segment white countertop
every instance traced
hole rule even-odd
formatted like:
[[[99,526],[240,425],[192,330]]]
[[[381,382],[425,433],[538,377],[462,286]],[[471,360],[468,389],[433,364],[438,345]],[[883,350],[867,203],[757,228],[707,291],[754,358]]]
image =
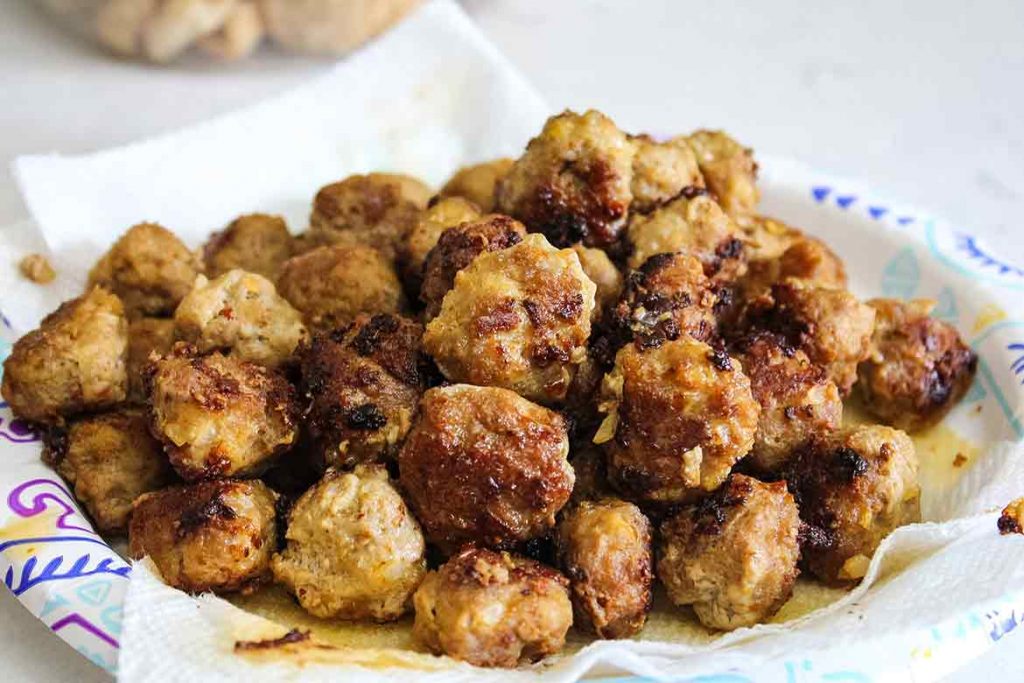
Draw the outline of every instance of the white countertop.
[[[1024,4],[1018,0],[990,0],[970,6],[949,0],[871,0],[854,3],[748,2],[697,3],[668,0],[617,2],[610,0],[464,0],[482,28],[555,106],[604,109],[626,129],[672,134],[703,126],[722,127],[761,152],[791,156],[833,173],[864,180],[885,195],[924,208],[981,236],[1009,259],[1024,264],[1024,231],[1017,223],[1024,211]],[[218,68],[197,63],[162,70],[111,60],[47,23],[28,0],[1,0],[0,15],[0,226],[27,216],[6,168],[15,155],[33,152],[83,152],[148,136],[242,106],[300,83],[327,66],[316,61],[265,54],[241,64]],[[0,656],[9,680],[105,680],[105,675],[57,640],[6,591],[0,591]],[[1024,660],[1013,648],[1024,643],[1020,630],[1006,637],[992,653],[953,680],[1024,680]]]

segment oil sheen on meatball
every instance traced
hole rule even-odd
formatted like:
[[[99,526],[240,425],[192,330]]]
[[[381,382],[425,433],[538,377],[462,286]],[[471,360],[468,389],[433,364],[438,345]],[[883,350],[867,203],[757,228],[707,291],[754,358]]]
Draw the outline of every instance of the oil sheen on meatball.
[[[284,262],[293,255],[294,248],[293,239],[283,218],[279,216],[263,214],[248,214],[235,219],[222,231],[213,233],[204,246],[203,251],[206,275],[214,278],[236,269],[258,274],[272,281],[276,279]]]
[[[631,186],[633,198],[631,208],[632,212],[648,212],[679,194],[685,187],[704,187],[704,181],[698,166],[696,157],[686,138],[680,137],[663,142],[658,142],[646,135],[638,135],[631,138],[636,147],[636,153],[633,160],[633,172]]]
[[[490,212],[495,210],[495,189],[499,181],[506,176],[516,162],[512,159],[506,158],[501,158],[461,168],[445,183],[440,192],[440,196],[444,198],[455,197],[463,198],[473,203],[483,212]]]
[[[758,166],[754,160],[752,150],[744,147],[724,132],[718,131],[700,130],[690,135],[688,140],[695,153],[698,165],[708,188],[726,212],[732,215],[748,214],[754,212],[760,198],[760,193],[756,185]]]
[[[481,215],[480,211],[474,203],[461,197],[454,196],[441,199],[431,204],[419,217],[411,229],[406,239],[399,247],[398,260],[403,280],[412,298],[418,298],[423,276],[423,269],[428,255],[446,230],[466,222],[478,219]]]
[[[128,321],[128,342],[126,364],[128,379],[128,401],[137,404],[145,402],[144,372],[151,354],[164,355],[170,351],[175,341],[174,320],[169,318],[140,317]]]

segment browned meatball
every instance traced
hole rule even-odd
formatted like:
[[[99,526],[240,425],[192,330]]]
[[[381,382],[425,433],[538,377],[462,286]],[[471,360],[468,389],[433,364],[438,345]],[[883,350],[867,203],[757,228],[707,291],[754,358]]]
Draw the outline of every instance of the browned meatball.
[[[74,420],[64,429],[55,430],[48,436],[42,459],[55,468],[73,489],[76,499],[85,507],[98,530],[105,533],[126,533],[133,501],[141,494],[160,488],[172,481],[173,473],[159,443],[149,434],[147,414],[139,409],[124,409]]]
[[[935,304],[929,300],[900,301],[889,299],[875,299],[867,303],[876,311],[876,325],[871,344],[871,354],[858,368],[859,386],[867,408],[886,423],[908,431],[916,431],[937,423],[965,395],[973,380],[977,367],[977,355],[964,343],[954,326],[928,316]]]
[[[565,514],[558,526],[556,541],[559,564],[569,579],[576,626],[595,632],[600,638],[627,638],[639,632],[644,626],[651,602],[653,576],[650,523],[635,505],[614,499],[580,503]]]
[[[153,362],[147,371],[146,383],[151,409],[151,431],[163,442],[171,463],[180,476],[187,481],[226,476],[255,476],[267,468],[276,456],[289,448],[298,437],[296,396],[294,390],[283,376],[269,368],[218,353],[202,356],[192,347],[179,343],[170,354]]]
[[[437,243],[427,256],[423,266],[420,299],[425,305],[425,317],[428,321],[437,316],[441,309],[444,297],[453,286],[456,274],[469,265],[479,254],[505,249],[520,243],[527,234],[522,224],[510,217],[498,214],[492,214],[445,230],[440,236]]]
[[[58,422],[64,416],[88,410],[96,410],[111,406],[124,400],[127,392],[126,358],[127,354],[127,326],[121,300],[98,286],[79,298],[66,302],[41,321],[40,327],[23,336],[16,342],[4,363],[0,393],[18,417],[35,422]]]
[[[565,505],[573,488],[574,474],[567,461],[568,443],[565,420],[557,413],[537,405],[505,389],[464,385],[455,385],[428,390],[421,400],[419,414],[398,455],[401,484],[429,539],[449,552],[468,542],[504,548],[537,537],[553,526],[557,512]]]
[[[399,313],[404,307],[404,294],[394,267],[377,251],[369,247],[356,245],[349,246],[338,245],[318,248],[288,260],[284,265],[277,283],[278,293],[303,314],[306,325],[314,329],[330,330],[350,323],[359,313]]]
[[[798,503],[801,517],[811,532],[805,534],[802,551],[806,568],[818,578],[829,583],[842,583],[863,578],[876,548],[888,534],[900,526],[920,520],[920,488],[918,482],[918,462],[913,443],[904,432],[883,426],[863,425],[816,441],[800,450],[786,473],[789,486]]]
[[[129,229],[94,266],[89,275],[89,286],[99,285],[119,296],[129,317],[144,316],[167,316],[173,313],[181,299],[188,293],[201,266],[197,258],[170,230],[153,223],[141,223]]]
[[[691,605],[702,624],[710,628],[728,630],[760,623],[774,615],[789,598],[798,572],[800,522],[797,507],[784,482],[767,483],[734,473],[721,489],[699,503],[683,510],[663,524],[657,572],[675,605]]]
[[[522,221],[532,231],[542,232],[555,246],[567,246],[581,241],[587,246],[607,247],[617,242],[632,200],[631,183],[635,146],[611,120],[599,112],[591,110],[582,115],[569,111],[550,118],[539,135],[531,140],[523,154],[496,188],[497,209]]]
[[[152,353],[163,355],[170,351],[175,340],[173,319],[163,318],[142,317],[128,321],[128,342],[126,364],[128,380],[128,400],[134,403],[143,403],[146,399],[144,380],[144,372]]]
[[[414,636],[435,654],[442,654],[479,666],[516,667],[522,660],[537,661],[564,648],[566,634],[572,623],[572,609],[567,589],[568,581],[555,570],[540,563],[503,552],[471,548],[462,551],[437,570],[429,573],[414,596],[416,617],[413,629]]]
[[[250,214],[238,217],[222,231],[213,233],[204,246],[203,251],[206,273],[209,277],[214,278],[235,269],[258,274],[272,281],[276,279],[284,262],[293,255],[294,246],[292,237],[283,218],[279,216],[263,214]]]
[[[804,236],[801,230],[769,217],[758,215],[741,215],[734,218],[735,223],[742,233],[745,242],[748,258],[751,263],[776,260],[793,244]]]
[[[700,130],[690,135],[688,140],[695,153],[700,170],[709,189],[725,211],[731,215],[740,215],[754,212],[761,195],[756,185],[758,166],[754,160],[752,150],[743,146],[722,131]]]
[[[323,618],[389,620],[398,619],[411,605],[411,597],[426,573],[425,544],[420,528],[381,465],[362,465],[349,474],[329,469],[323,479],[300,497],[288,515],[287,547],[272,560],[273,577],[295,595],[300,605],[313,615]]]
[[[737,361],[723,352],[687,336],[644,351],[630,344],[618,352],[613,370],[604,380],[602,410],[608,414],[593,441],[605,444],[610,480],[625,495],[639,501],[666,503],[685,502],[714,490],[723,483],[736,462],[751,450],[761,410],[751,394],[750,383]]]
[[[440,197],[461,197],[473,203],[483,212],[492,212],[495,208],[495,189],[500,180],[506,176],[516,162],[512,159],[506,158],[501,158],[461,168],[445,183],[440,192]]]
[[[763,294],[774,284],[792,278],[817,287],[836,289],[846,289],[847,279],[843,263],[833,251],[822,241],[811,237],[798,237],[776,258],[750,261],[748,274],[741,280],[742,296],[747,300]]]
[[[623,283],[623,276],[605,251],[595,248],[589,248],[580,244],[576,244],[571,247],[576,254],[586,275],[596,286],[594,310],[592,314],[592,320],[596,321],[616,304],[622,291]]]
[[[418,297],[422,282],[424,265],[428,255],[446,230],[466,222],[478,219],[481,215],[480,211],[474,203],[460,197],[450,197],[435,202],[421,214],[404,241],[399,247],[398,260],[405,285],[411,296]]]
[[[250,592],[271,579],[270,562],[277,544],[276,517],[276,495],[261,481],[228,480],[209,481],[169,488],[145,494],[134,502],[129,529],[129,555],[137,560],[149,555],[168,585],[191,593],[214,592]]]
[[[309,405],[307,425],[325,464],[338,467],[347,467],[393,454],[408,431],[427,378],[428,361],[421,351],[422,325],[398,316],[381,314],[374,316],[360,315],[353,324],[330,334],[317,335],[310,346],[301,353],[302,387]]]
[[[704,187],[704,180],[699,170],[696,157],[686,138],[679,137],[660,143],[645,134],[631,137],[636,147],[636,154],[633,160],[633,171],[631,187],[633,197],[631,212],[646,212],[675,197],[686,187]]]
[[[591,436],[587,434],[572,441],[570,448],[569,460],[574,472],[575,480],[570,503],[578,503],[584,501],[594,501],[612,497],[614,493],[608,481],[606,461],[606,457],[603,448],[591,442]]]
[[[511,389],[530,399],[545,403],[557,402],[564,399],[577,368],[585,359],[596,287],[584,273],[574,252],[554,249],[542,235],[532,234],[515,246],[481,255],[456,275],[454,288],[444,297],[441,312],[428,324],[423,345],[449,380]]]

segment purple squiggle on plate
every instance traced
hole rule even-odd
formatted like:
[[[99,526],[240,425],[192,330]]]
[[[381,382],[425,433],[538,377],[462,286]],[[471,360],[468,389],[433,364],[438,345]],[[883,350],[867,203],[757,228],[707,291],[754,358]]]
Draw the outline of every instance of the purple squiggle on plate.
[[[80,614],[76,612],[63,617],[52,624],[51,629],[55,632],[59,631],[67,626],[76,625],[115,648],[119,648],[118,641]]]
[[[0,417],[0,437],[12,443],[18,444],[35,442],[41,440],[41,433],[39,432],[28,423],[22,420],[15,418],[5,422],[5,418]]]
[[[27,518],[41,514],[49,508],[51,503],[63,511],[55,522],[58,529],[81,531],[92,535],[96,534],[83,519],[82,525],[73,524],[71,518],[77,517],[82,519],[71,502],[71,495],[63,485],[52,479],[40,478],[26,481],[11,491],[8,497],[7,502],[9,509],[19,516]],[[43,490],[34,495],[28,504],[22,501],[22,496],[34,488]],[[55,494],[51,489],[55,489],[59,494]]]

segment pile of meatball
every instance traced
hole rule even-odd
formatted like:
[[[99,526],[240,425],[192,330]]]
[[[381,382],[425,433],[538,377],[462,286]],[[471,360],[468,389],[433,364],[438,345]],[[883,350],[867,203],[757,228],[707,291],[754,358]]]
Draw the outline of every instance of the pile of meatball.
[[[437,194],[415,178],[388,174],[354,175],[317,192],[307,231],[293,237],[281,217],[242,215],[193,253],[166,228],[149,223],[131,227],[92,268],[86,293],[62,306],[16,344],[4,368],[2,394],[18,416],[48,428],[44,457],[65,477],[101,532],[127,533],[132,557],[150,556],[168,584],[190,592],[246,592],[276,581],[313,615],[328,619],[387,621],[415,611],[414,636],[430,651],[482,666],[513,666],[559,652],[571,626],[601,638],[628,638],[643,629],[656,583],[707,627],[725,631],[766,621],[788,600],[799,572],[831,585],[861,580],[878,545],[896,527],[919,520],[918,459],[908,434],[937,422],[967,392],[978,361],[953,327],[930,316],[930,301],[860,300],[847,290],[843,262],[822,241],[758,212],[757,167],[750,151],[722,132],[702,131],[665,141],[625,133],[598,111],[553,116],[520,156],[462,168]],[[855,390],[880,424],[843,427],[843,401]]]

